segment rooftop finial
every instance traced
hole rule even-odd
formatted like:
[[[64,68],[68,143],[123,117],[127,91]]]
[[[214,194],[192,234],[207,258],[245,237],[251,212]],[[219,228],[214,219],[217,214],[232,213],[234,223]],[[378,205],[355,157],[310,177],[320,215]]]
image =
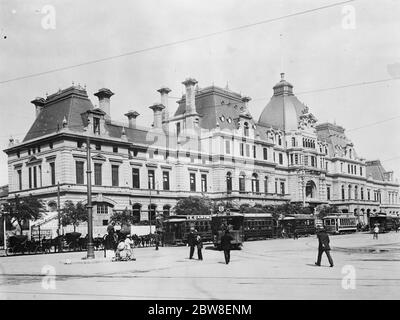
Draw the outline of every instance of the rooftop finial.
[[[281,80],[284,80],[285,73],[282,72],[281,74],[280,72]]]

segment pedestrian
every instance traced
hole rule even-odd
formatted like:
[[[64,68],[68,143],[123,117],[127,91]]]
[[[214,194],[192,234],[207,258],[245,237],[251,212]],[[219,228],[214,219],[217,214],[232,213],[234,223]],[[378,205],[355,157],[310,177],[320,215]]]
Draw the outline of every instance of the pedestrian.
[[[193,257],[194,252],[196,244],[196,236],[194,232],[194,227],[191,227],[188,236],[187,241],[190,248],[190,252],[189,259],[192,259]]]
[[[330,252],[331,249],[329,245],[330,239],[324,227],[317,232],[318,241],[319,241],[318,253],[317,262],[315,262],[315,265],[320,266],[321,262],[322,254],[325,252],[331,267],[335,266],[334,265]]]
[[[203,244],[202,239],[200,235],[198,235],[196,239],[197,252],[198,258],[199,260],[203,260],[202,252]]]
[[[155,234],[155,250],[159,250],[159,239],[160,237],[157,231]]]
[[[298,236],[296,228],[294,228],[293,231],[293,239],[298,239]]]
[[[230,256],[231,242],[233,239],[228,229],[224,232],[226,233],[221,237],[221,246],[224,252],[224,255],[226,264],[229,264],[230,260]]]
[[[378,239],[379,230],[379,226],[376,224],[373,230],[373,239]]]

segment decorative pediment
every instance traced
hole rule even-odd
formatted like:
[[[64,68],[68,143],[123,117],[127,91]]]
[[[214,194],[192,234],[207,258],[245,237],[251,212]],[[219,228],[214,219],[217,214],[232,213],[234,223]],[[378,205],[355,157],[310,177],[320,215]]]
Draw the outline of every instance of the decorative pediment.
[[[304,113],[299,117],[299,123],[298,127],[299,129],[314,128],[315,125],[317,121],[316,117],[311,113],[308,112],[308,108],[306,107],[304,108],[302,112]]]
[[[26,161],[26,165],[32,165],[40,163],[44,160],[43,159],[39,159],[34,156],[31,156],[27,162]]]
[[[92,160],[102,161],[106,161],[107,160],[104,156],[100,154],[95,154],[97,155],[92,156]]]

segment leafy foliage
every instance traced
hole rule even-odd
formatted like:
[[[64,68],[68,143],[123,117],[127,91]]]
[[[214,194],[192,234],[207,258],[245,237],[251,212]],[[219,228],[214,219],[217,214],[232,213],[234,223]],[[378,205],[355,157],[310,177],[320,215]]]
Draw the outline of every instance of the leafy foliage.
[[[20,228],[20,231],[22,235],[23,223],[31,220],[35,220],[39,219],[44,211],[44,206],[41,200],[36,198],[31,195],[27,197],[21,198],[17,195],[12,199],[4,205],[4,209],[8,214],[10,218],[12,223],[16,222]]]
[[[110,216],[110,221],[121,225],[130,226],[134,221],[134,217],[132,211],[127,208],[123,209],[125,210],[119,211],[114,211],[111,217]]]
[[[88,221],[88,217],[86,207],[80,202],[79,202],[75,205],[71,200],[67,200],[64,205],[64,206],[61,218],[61,222],[62,226],[73,225],[74,229],[76,232],[76,228],[80,223]]]
[[[320,205],[316,207],[317,214],[318,218],[322,219],[324,217],[329,215],[333,213],[338,213],[339,211],[339,209],[334,205]]]
[[[211,209],[214,209],[215,205],[208,197],[191,196],[181,199],[178,201],[175,207],[175,213],[178,215],[207,215],[211,214]]]

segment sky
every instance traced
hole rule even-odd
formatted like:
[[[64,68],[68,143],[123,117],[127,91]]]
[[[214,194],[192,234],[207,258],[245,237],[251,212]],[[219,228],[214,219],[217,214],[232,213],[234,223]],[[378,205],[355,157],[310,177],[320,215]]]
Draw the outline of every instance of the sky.
[[[94,94],[101,87],[110,88],[115,94],[111,99],[111,118],[117,121],[127,121],[123,114],[130,110],[138,110],[140,124],[150,126],[153,116],[149,106],[161,100],[156,90],[165,85],[172,90],[169,96],[180,97],[185,89],[181,82],[188,77],[196,78],[200,88],[214,84],[250,96],[249,110],[256,120],[272,96],[272,88],[280,79],[280,73],[285,71],[285,78],[294,85],[294,93],[305,103],[320,122],[333,122],[344,127],[359,156],[371,160],[380,159],[387,170],[395,170],[395,177],[400,177],[400,89],[400,38],[400,0],[359,0],[298,15],[293,14],[341,2],[340,0],[245,0],[184,0],[102,1],[0,0],[0,148],[7,148],[10,136],[21,141],[35,119],[34,105],[29,102],[36,97],[45,97],[74,83],[85,85],[93,104],[99,104]],[[0,186],[8,183],[7,155],[0,152]],[[84,63],[175,42],[180,43],[89,64]],[[207,37],[200,36],[246,25],[253,25]],[[78,66],[31,77],[22,77],[74,65]],[[344,86],[355,83],[368,83],[364,85],[328,90],[318,90]],[[173,113],[178,106],[172,98],[168,105]],[[289,15],[289,17],[264,23],[259,22]],[[194,41],[179,42],[193,37],[200,37]]]

